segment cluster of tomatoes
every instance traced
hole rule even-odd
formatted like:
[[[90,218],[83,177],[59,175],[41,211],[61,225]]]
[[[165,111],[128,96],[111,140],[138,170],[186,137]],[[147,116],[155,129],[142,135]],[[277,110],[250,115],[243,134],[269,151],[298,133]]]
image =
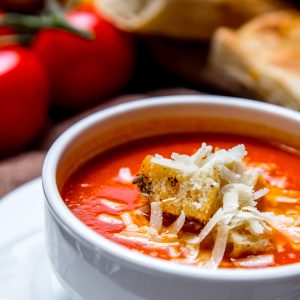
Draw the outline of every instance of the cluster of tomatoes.
[[[134,61],[134,50],[131,38],[125,33],[120,31],[105,20],[93,7],[89,5],[75,8],[65,14],[64,18],[67,24],[76,31],[46,26],[36,31],[29,45],[24,45],[10,41],[9,37],[19,36],[13,27],[0,27],[0,155],[8,154],[29,144],[43,127],[47,119],[47,112],[50,105],[78,110],[95,104],[105,97],[115,93],[127,83],[132,73]],[[88,33],[90,37],[85,37],[75,31]]]

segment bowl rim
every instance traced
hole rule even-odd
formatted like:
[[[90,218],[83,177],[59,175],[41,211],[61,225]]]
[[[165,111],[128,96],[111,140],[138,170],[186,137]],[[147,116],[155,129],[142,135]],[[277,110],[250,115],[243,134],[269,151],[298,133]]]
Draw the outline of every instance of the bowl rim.
[[[276,267],[257,269],[224,269],[208,270],[203,268],[172,263],[135,252],[106,238],[95,232],[78,219],[67,207],[61,197],[56,184],[56,170],[61,157],[69,143],[78,135],[102,120],[137,109],[153,107],[159,108],[160,106],[171,105],[204,105],[233,107],[264,112],[293,120],[300,123],[300,113],[289,109],[274,105],[253,100],[223,96],[201,95],[177,95],[175,96],[164,96],[142,99],[116,105],[94,113],[76,123],[60,135],[51,147],[46,156],[42,172],[42,182],[47,206],[54,216],[56,221],[62,226],[67,229],[72,236],[88,246],[96,249],[100,249],[109,257],[130,267],[148,272],[175,277],[187,278],[197,280],[230,282],[234,281],[243,282],[260,282],[274,280],[287,279],[291,277],[300,276],[300,263]]]

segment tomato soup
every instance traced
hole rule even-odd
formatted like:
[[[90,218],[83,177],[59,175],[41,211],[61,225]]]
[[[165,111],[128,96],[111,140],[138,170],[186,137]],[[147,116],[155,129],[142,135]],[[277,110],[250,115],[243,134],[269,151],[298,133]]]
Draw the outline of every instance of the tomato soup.
[[[137,185],[131,182],[139,173],[143,159],[148,155],[160,154],[161,156],[168,157],[174,152],[181,154],[193,155],[203,142],[217,149],[228,149],[242,143],[248,152],[244,160],[246,165],[259,170],[263,176],[268,193],[258,200],[257,205],[260,212],[269,212],[278,215],[284,215],[300,221],[300,158],[299,151],[288,147],[243,136],[219,134],[181,134],[152,137],[124,144],[102,154],[86,164],[74,173],[64,185],[61,194],[67,206],[80,220],[93,230],[107,238],[131,249],[150,256],[185,264],[195,265],[211,256],[211,246],[209,242],[200,247],[200,251],[193,256],[195,245],[183,245],[180,238],[162,242],[158,239],[146,240],[142,230],[149,228],[150,219],[149,212],[145,206],[145,201],[142,197]],[[274,246],[259,255],[271,255],[274,259],[265,266],[276,266],[300,262],[300,244],[297,240],[292,242],[281,232],[274,232],[271,239]],[[219,267],[231,268],[236,267],[260,267],[260,265],[243,263],[235,262],[253,256],[244,254],[237,258],[231,257],[227,251]],[[185,231],[190,234],[198,234],[205,225],[187,218],[181,232],[184,237]],[[127,226],[134,231],[136,227],[142,228],[133,237],[124,230]],[[166,215],[163,226],[168,226],[174,221],[174,217]],[[122,174],[120,180],[120,169]]]

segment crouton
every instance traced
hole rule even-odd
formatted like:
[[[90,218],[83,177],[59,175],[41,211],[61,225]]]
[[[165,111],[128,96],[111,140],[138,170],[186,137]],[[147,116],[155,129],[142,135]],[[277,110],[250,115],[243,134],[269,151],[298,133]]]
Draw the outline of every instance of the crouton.
[[[228,245],[232,247],[232,252],[231,250],[230,256],[234,258],[249,255],[249,254],[254,255],[270,251],[274,249],[274,245],[271,240],[269,236],[265,234],[259,235],[255,235],[245,232],[239,232],[235,230],[230,232],[228,241]]]
[[[183,154],[173,153],[170,159],[158,155],[152,156],[148,154],[143,161],[139,173],[139,180],[136,182],[141,193],[141,197],[150,203],[155,202],[159,202],[162,213],[178,216],[183,212],[186,218],[206,224],[221,206],[224,205],[224,194],[229,189],[236,190],[236,196],[230,196],[231,198],[226,200],[226,209],[238,209],[238,196],[245,206],[255,206],[256,204],[254,192],[264,186],[264,180],[261,174],[253,168],[246,168],[242,160],[247,153],[244,145],[238,145],[228,150],[222,149],[212,152],[213,148],[203,143],[201,147],[191,156]]]
[[[216,211],[220,205],[220,200],[218,196],[220,188],[219,182],[220,180],[216,171],[212,179],[200,174],[191,174],[157,164],[151,162],[152,156],[147,156],[143,162],[139,174],[141,176],[141,180],[138,184],[142,197],[146,198],[151,202],[157,201],[161,202],[161,208],[163,212],[178,216],[179,216],[182,210],[187,218],[194,219],[202,223],[206,223]]]

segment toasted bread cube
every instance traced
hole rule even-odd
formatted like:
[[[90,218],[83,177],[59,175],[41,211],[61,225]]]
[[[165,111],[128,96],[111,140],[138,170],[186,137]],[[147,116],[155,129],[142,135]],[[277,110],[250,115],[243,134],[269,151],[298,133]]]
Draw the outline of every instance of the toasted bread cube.
[[[220,200],[218,199],[219,187],[219,179],[216,173],[212,179],[200,174],[193,174],[193,175],[171,168],[157,164],[151,162],[152,156],[147,156],[143,162],[139,174],[143,178],[138,184],[142,197],[147,198],[150,202],[157,201],[161,202],[161,207],[163,212],[178,216],[179,216],[182,210],[186,217],[197,220],[202,223],[206,223],[220,206]]]
[[[232,250],[230,254],[231,257],[239,257],[247,255],[256,255],[261,253],[265,253],[266,251],[270,251],[274,249],[274,245],[271,240],[269,236],[263,235],[252,235],[248,233],[244,232],[232,231],[229,236],[229,243],[232,247]]]

